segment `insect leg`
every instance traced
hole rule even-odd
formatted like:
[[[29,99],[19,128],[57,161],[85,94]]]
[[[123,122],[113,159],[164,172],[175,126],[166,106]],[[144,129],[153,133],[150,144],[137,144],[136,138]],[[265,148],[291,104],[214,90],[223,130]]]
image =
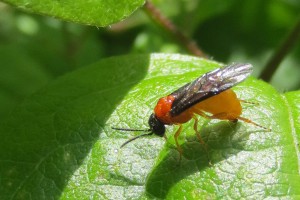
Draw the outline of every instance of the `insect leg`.
[[[165,133],[163,136],[166,141],[169,139],[167,137]]]
[[[225,120],[229,120],[235,123],[238,120],[236,114],[228,113],[222,112],[224,113],[219,113],[209,116],[211,115],[208,115],[205,113],[201,111],[197,110],[197,114],[198,114],[203,117],[209,119],[216,119]]]
[[[180,161],[182,157],[182,152],[183,152],[181,147],[180,146],[178,142],[178,138],[182,130],[182,126],[183,125],[179,124],[179,127],[174,136],[175,141],[177,149],[180,154]]]
[[[205,144],[205,143],[202,138],[199,132],[197,127],[198,125],[198,118],[194,115],[193,114],[193,118],[195,122],[194,121],[194,126],[193,127],[196,133],[196,135],[201,144]]]
[[[221,113],[215,114],[211,116],[208,115],[201,111],[198,111],[200,112],[196,112],[200,115],[206,118],[212,119],[216,119],[225,120],[225,119],[229,120],[233,122],[237,122],[239,120],[244,121],[244,122],[252,124],[265,130],[270,131],[272,130],[268,128],[267,128],[256,123],[251,120],[240,116],[236,116],[235,114],[227,113]]]
[[[229,120],[235,123],[238,121],[238,120],[235,114],[227,113],[220,113],[212,115],[211,116],[201,111],[197,110],[197,114],[198,114],[203,117],[209,119],[216,119],[225,120]]]
[[[212,119],[228,120],[234,122],[235,124],[238,120],[236,114],[228,113],[217,113],[219,114],[215,114],[209,117]]]
[[[269,128],[267,128],[256,123],[249,119],[242,117],[238,116],[240,117],[237,117],[237,119],[241,120],[247,123],[249,123],[261,128],[266,130],[267,131],[271,131],[271,129]]]
[[[203,117],[208,119],[212,119],[211,116],[207,115],[207,114],[200,110],[196,110],[196,113]]]
[[[259,103],[245,100],[239,99],[238,99],[240,102],[254,105],[259,105]]]
[[[211,160],[210,160],[207,148],[207,145],[202,138],[199,131],[198,130],[197,125],[198,127],[198,118],[194,115],[193,114],[193,118],[195,122],[194,123],[194,129],[196,133],[196,135],[199,141],[204,147],[204,149],[206,153],[208,161],[208,162],[211,166]]]

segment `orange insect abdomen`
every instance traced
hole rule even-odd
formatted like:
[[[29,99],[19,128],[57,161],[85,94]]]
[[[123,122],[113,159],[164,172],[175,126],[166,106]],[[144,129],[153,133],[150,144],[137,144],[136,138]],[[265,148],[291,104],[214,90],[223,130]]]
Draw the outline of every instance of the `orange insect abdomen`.
[[[218,119],[222,119],[233,120],[240,116],[242,112],[242,108],[240,102],[235,93],[233,90],[229,89],[217,95],[211,97],[205,100],[200,102],[191,108],[193,112],[197,113],[197,110],[206,112],[210,113],[214,115],[223,113],[225,114],[226,113],[228,115],[222,115],[225,117],[221,117]]]
[[[161,98],[154,109],[155,116],[162,122],[169,125],[174,124],[180,124],[184,123],[188,121],[193,117],[194,113],[206,112],[214,115],[218,115],[217,119],[226,120],[236,120],[240,116],[242,112],[242,108],[240,102],[237,97],[235,93],[230,89],[229,89],[198,103],[180,114],[176,116],[171,116],[170,110],[171,110],[173,102],[176,99],[171,95]]]

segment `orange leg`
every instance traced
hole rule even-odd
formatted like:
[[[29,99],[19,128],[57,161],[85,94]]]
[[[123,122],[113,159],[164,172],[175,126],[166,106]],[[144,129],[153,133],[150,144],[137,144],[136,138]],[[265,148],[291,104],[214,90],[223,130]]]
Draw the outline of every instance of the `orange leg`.
[[[222,117],[224,113],[217,114],[213,115],[212,116],[208,115],[202,111],[198,110],[197,109],[197,114],[198,114],[203,117],[209,119],[220,119],[220,117]]]
[[[247,123],[249,123],[261,128],[266,130],[267,131],[271,131],[271,129],[269,128],[267,128],[256,123],[249,119],[242,117],[238,116],[240,117],[237,117],[237,119],[241,120]]]
[[[196,135],[199,141],[203,146],[204,144],[204,149],[206,153],[209,164],[211,165],[211,164],[207,148],[207,145],[202,138],[199,132],[197,127],[198,123],[198,119],[194,114],[193,119],[195,120],[194,125],[194,129],[196,133]]]
[[[247,123],[252,124],[263,129],[268,130],[266,131],[271,131],[271,129],[267,128],[256,123],[251,120],[240,116],[235,116],[237,117],[233,118],[233,115],[229,113],[218,113],[220,114],[216,114],[210,117],[213,119],[226,119],[226,118],[231,121],[236,122],[239,120],[243,121]]]
[[[205,143],[202,138],[199,132],[198,131],[197,124],[198,126],[198,120],[196,116],[194,114],[193,118],[195,122],[194,121],[194,126],[193,127],[196,133],[196,135],[201,144],[205,144]]]
[[[237,122],[237,118],[236,115],[229,113],[217,113],[219,114],[215,114],[211,116],[208,117],[211,119],[216,119],[225,120],[229,120],[233,122]]]
[[[177,149],[180,154],[180,162],[182,158],[182,152],[183,152],[181,147],[180,146],[178,142],[178,138],[182,130],[182,126],[183,125],[179,124],[179,127],[174,136],[175,141]]]
[[[233,114],[229,113],[221,113],[215,114],[211,116],[208,115],[201,111],[198,111],[197,113],[202,116],[209,119],[218,119],[222,120],[226,119],[231,121],[233,122],[237,122],[237,120],[239,120],[243,121],[247,123],[249,123],[266,130],[269,131],[271,131],[271,129],[267,128],[256,123],[249,119],[239,116],[234,116]]]

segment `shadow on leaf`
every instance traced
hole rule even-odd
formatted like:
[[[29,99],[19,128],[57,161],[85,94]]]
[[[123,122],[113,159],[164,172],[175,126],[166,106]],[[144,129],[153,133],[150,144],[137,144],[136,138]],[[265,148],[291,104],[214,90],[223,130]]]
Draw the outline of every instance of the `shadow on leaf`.
[[[149,63],[149,56],[145,56],[118,57],[106,59],[87,67],[82,68],[58,79],[30,97],[17,107],[10,117],[0,127],[0,164],[1,168],[0,193],[2,198],[7,199],[40,199],[49,198],[56,199],[60,197],[65,187],[74,173],[81,165],[100,135],[104,133],[103,129],[107,120],[118,104],[129,90],[145,76]]]
[[[244,143],[247,139],[249,134],[245,132],[240,123],[234,124],[226,121],[222,121],[211,126],[203,125],[200,131],[202,136],[207,145],[200,144],[196,136],[188,137],[186,138],[187,142],[182,145],[183,155],[181,162],[179,160],[179,153],[174,149],[170,150],[169,152],[153,170],[147,179],[146,188],[147,193],[158,198],[165,198],[168,194],[171,188],[183,179],[192,174],[203,171],[206,168],[213,167],[213,165],[226,159],[231,156],[236,154],[243,149]]]

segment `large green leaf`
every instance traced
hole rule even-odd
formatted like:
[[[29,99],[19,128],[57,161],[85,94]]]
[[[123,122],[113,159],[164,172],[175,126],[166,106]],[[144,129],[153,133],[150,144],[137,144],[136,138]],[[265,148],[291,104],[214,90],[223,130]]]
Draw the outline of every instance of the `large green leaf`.
[[[2,121],[15,105],[19,103],[25,97],[34,92],[41,87],[48,81],[49,81],[51,76],[36,62],[31,58],[23,51],[12,46],[0,46],[0,56],[1,54],[0,64],[0,121]]]
[[[299,159],[299,92],[282,95],[278,93],[269,85],[252,77],[234,88],[239,98],[259,104],[243,104],[243,116],[273,130],[268,132],[261,128],[242,122],[235,124],[225,121],[200,119],[199,128],[207,146],[200,144],[194,133],[191,122],[185,124],[180,139],[184,157],[179,162],[179,155],[175,147],[173,136],[176,126],[168,127],[167,140],[153,136],[136,140],[121,149],[120,145],[128,139],[141,133],[133,132],[124,132],[113,130],[111,126],[120,127],[147,128],[148,118],[159,97],[166,95],[185,83],[194,79],[204,73],[220,66],[219,63],[187,56],[158,54],[109,58],[62,77],[33,95],[21,104],[0,127],[0,191],[1,199],[45,199],[50,197],[65,199],[126,199],[155,198],[177,199],[256,198],[260,199],[276,197],[299,198],[300,194]]]
[[[106,26],[117,22],[127,17],[128,16],[139,7],[143,5],[144,1],[145,0],[91,0],[87,1],[83,0],[70,0],[64,1],[42,0],[2,0],[23,10],[30,12],[51,16],[61,19],[78,23],[90,25],[101,26]]]

